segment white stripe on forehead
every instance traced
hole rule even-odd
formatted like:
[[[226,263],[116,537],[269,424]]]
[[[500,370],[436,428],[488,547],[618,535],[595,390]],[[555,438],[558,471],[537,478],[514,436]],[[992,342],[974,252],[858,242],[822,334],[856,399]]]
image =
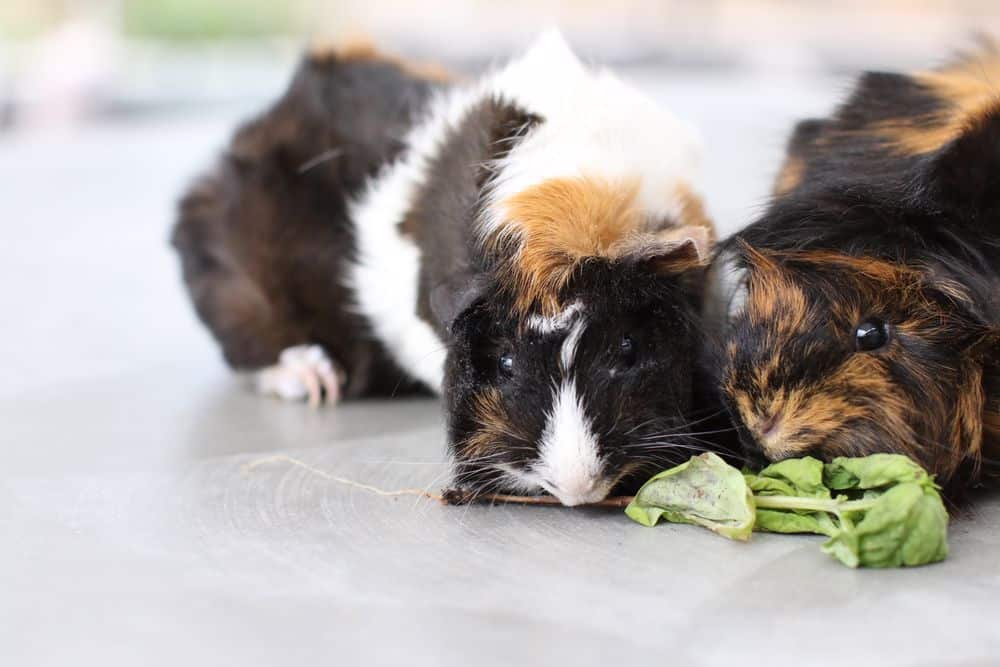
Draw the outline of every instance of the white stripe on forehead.
[[[529,329],[541,334],[548,334],[563,330],[568,328],[577,314],[582,312],[584,307],[582,302],[578,300],[571,303],[559,313],[554,316],[548,317],[535,314],[530,316],[527,320],[527,325]]]
[[[559,360],[560,368],[564,375],[568,373],[572,365],[574,359],[581,335],[586,327],[587,322],[585,318],[580,317],[573,325],[563,342],[560,351],[560,356]]]

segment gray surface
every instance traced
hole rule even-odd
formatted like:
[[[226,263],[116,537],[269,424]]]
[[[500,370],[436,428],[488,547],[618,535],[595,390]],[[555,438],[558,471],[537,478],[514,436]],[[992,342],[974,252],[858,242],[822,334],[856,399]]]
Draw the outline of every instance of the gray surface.
[[[327,471],[389,488],[442,485],[446,471],[438,403],[360,403],[317,412],[252,396],[224,368],[181,297],[173,260],[164,245],[174,196],[226,134],[232,114],[214,117],[82,130],[70,135],[0,137],[0,300],[8,317],[0,335],[6,355],[0,382],[0,665],[515,664],[736,664],[1000,664],[1000,500],[986,501],[953,527],[952,557],[942,565],[908,571],[848,571],[822,554],[815,538],[759,535],[749,544],[735,544],[691,527],[640,528],[617,512],[505,507],[444,508],[423,499],[378,497],[279,462],[247,470],[246,463],[285,452]],[[676,77],[654,89],[680,112],[696,118],[706,133],[711,208],[728,228],[749,216],[765,192],[791,118],[826,109],[840,90],[835,83]],[[634,79],[653,88],[654,73],[633,72]]]

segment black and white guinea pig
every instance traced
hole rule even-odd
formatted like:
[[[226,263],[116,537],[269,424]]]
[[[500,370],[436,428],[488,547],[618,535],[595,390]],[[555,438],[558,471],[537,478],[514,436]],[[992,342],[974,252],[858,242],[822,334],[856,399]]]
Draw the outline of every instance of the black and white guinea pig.
[[[522,56],[477,80],[460,84],[369,52],[330,52],[308,56],[286,95],[267,113],[240,129],[217,169],[194,186],[183,202],[174,237],[195,308],[220,342],[231,366],[254,371],[257,386],[266,393],[313,400],[424,389],[444,393],[457,484],[475,491],[550,492],[568,506],[595,501],[701,448],[691,414],[701,280],[714,233],[695,188],[700,149],[694,132],[609,73],[584,68],[557,33],[547,33]]]
[[[713,356],[717,383],[748,449],[771,460],[810,454],[822,457],[890,452],[905,453],[923,464],[955,495],[996,471],[1000,462],[1000,154],[1000,54],[988,48],[940,69],[914,74],[869,73],[861,77],[851,97],[828,119],[802,121],[794,131],[772,203],[761,219],[722,244],[713,265],[706,311],[720,335]]]

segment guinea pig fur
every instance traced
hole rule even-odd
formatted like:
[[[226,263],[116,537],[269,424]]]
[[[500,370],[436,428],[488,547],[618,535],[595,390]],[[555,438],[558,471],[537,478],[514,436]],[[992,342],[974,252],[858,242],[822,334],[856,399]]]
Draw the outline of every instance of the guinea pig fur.
[[[988,46],[940,69],[912,74],[868,73],[861,77],[849,99],[828,119],[803,121],[794,131],[771,205],[760,219],[721,245],[710,273],[706,315],[717,335],[711,349],[715,380],[749,450],[772,460],[809,454],[824,458],[897,451],[925,465],[953,496],[995,475],[1000,460],[1000,376],[998,370],[1000,291],[1000,53]]]
[[[550,492],[568,505],[592,502],[702,448],[691,414],[701,282],[714,233],[696,188],[700,148],[692,130],[607,72],[584,67],[557,33],[545,33],[524,55],[472,82],[452,81],[371,53],[328,52],[307,57],[286,96],[270,111],[240,130],[220,165],[184,198],[175,236],[192,300],[233,366],[253,371],[261,390],[293,398],[325,391],[353,396],[392,392],[395,387],[444,393],[457,484],[476,491]]]

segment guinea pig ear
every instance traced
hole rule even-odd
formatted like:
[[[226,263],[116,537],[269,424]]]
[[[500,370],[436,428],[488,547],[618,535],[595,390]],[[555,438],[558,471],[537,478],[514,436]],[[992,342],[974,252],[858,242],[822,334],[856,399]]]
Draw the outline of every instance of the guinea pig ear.
[[[676,253],[679,249],[684,248],[687,253],[694,252],[694,257],[701,265],[708,264],[715,241],[714,233],[711,228],[699,225],[686,225],[665,230],[658,234],[658,239],[663,242],[675,246],[672,252]]]
[[[457,318],[475,303],[485,293],[486,281],[485,276],[463,272],[454,275],[435,287],[430,291],[429,298],[430,309],[437,322],[450,332]]]
[[[966,127],[960,135],[933,154],[921,165],[918,177],[919,184],[934,201],[962,210],[978,213],[1000,206],[1000,103],[968,120]]]
[[[666,229],[653,236],[642,236],[628,243],[619,253],[622,258],[634,262],[644,264],[657,273],[676,274],[707,266],[710,256],[714,239],[711,229],[701,226],[688,225]]]

